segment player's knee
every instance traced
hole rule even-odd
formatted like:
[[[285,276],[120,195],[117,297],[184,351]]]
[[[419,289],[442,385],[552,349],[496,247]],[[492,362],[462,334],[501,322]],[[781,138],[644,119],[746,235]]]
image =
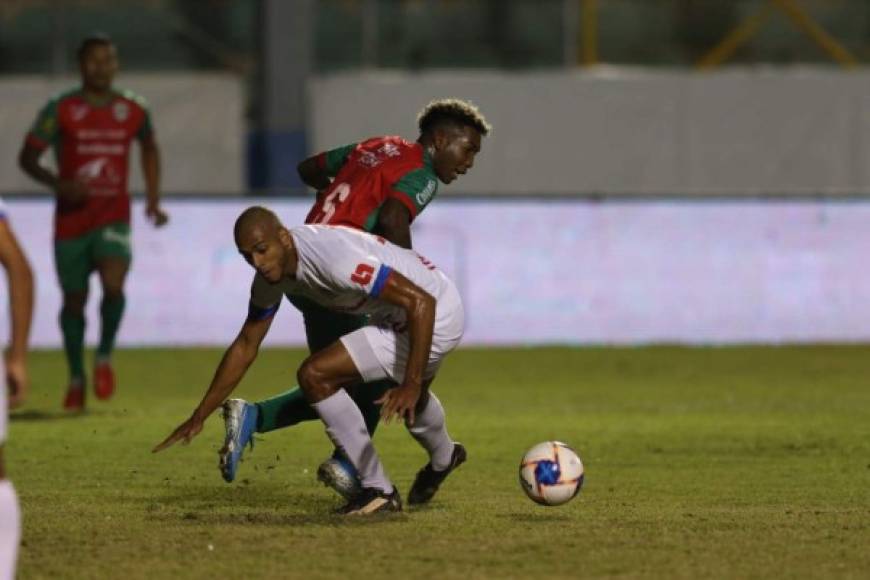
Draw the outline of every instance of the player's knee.
[[[87,299],[87,293],[65,293],[63,297],[62,310],[64,314],[78,316],[84,316],[84,310]]]
[[[123,286],[105,286],[103,294],[103,298],[106,300],[113,301],[122,300],[124,297]]]
[[[335,391],[331,387],[327,379],[328,375],[314,359],[308,358],[303,363],[297,371],[297,380],[300,387],[304,392],[307,399],[310,403],[318,402],[331,395]]]

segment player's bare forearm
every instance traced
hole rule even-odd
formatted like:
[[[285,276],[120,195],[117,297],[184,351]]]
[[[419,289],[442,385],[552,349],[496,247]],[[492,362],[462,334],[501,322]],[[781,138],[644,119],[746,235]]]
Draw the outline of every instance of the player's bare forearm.
[[[251,344],[241,334],[226,351],[217,369],[209,387],[205,395],[193,414],[199,421],[204,421],[220,406],[238,385],[257,356],[259,344]]]
[[[159,194],[160,174],[160,158],[159,149],[155,141],[152,139],[143,142],[141,146],[141,162],[143,175],[146,187],[146,194],[148,203],[154,205],[159,204],[160,192]]]
[[[30,145],[25,145],[20,152],[18,160],[20,168],[31,178],[54,191],[58,185],[59,179],[55,173],[42,166],[39,160],[43,151]]]
[[[401,386],[389,392],[380,400],[384,402],[382,413],[387,420],[394,414],[407,418],[413,424],[414,407],[422,391],[423,377],[431,348],[437,302],[434,297],[402,275],[394,270],[389,276],[380,297],[384,300],[401,308],[406,312],[409,338],[409,351],[405,374]]]
[[[431,348],[435,316],[436,302],[433,297],[421,289],[420,293],[406,310],[408,319],[409,352],[404,384],[422,385],[423,376]]]
[[[9,301],[11,316],[11,339],[8,351],[10,357],[21,362],[25,361],[32,319],[33,309],[34,282],[32,270],[27,259],[8,225],[4,221],[0,226],[0,259],[6,271],[9,291]]]
[[[318,191],[325,189],[331,184],[331,180],[325,170],[318,165],[317,156],[313,156],[306,159],[299,163],[297,167],[297,171],[300,178],[305,184]]]
[[[374,233],[380,235],[392,243],[404,248],[411,249],[412,245],[410,229],[410,213],[404,205],[397,200],[390,198],[385,201],[381,208]]]

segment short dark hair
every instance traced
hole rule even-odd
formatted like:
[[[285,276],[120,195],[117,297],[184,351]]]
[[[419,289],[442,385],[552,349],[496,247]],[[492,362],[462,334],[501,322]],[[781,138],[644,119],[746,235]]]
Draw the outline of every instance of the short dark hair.
[[[115,46],[112,40],[106,33],[93,33],[82,40],[77,50],[77,56],[79,61],[83,60],[83,59],[91,48],[97,46]]]
[[[472,127],[478,131],[482,136],[486,136],[492,128],[475,105],[469,101],[453,98],[445,98],[432,101],[422,109],[418,116],[418,125],[421,134],[429,132],[440,124],[449,123]]]

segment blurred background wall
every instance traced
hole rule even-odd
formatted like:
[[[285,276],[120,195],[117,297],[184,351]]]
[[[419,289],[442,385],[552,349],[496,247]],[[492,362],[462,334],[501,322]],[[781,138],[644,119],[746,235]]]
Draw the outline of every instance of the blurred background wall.
[[[392,133],[415,139],[415,113],[431,99],[450,95],[473,100],[495,126],[470,174],[447,188],[414,227],[419,251],[440,256],[444,268],[462,279],[464,298],[473,305],[469,339],[475,343],[717,342],[857,341],[870,339],[855,313],[870,302],[870,288],[858,260],[870,247],[866,229],[870,189],[870,97],[870,3],[860,0],[265,0],[5,0],[0,6],[0,188],[20,232],[40,266],[37,344],[60,345],[53,322],[59,302],[50,257],[50,198],[17,170],[15,158],[25,131],[46,99],[77,81],[74,50],[82,37],[97,30],[111,34],[119,47],[122,69],[116,84],[136,90],[149,101],[163,154],[164,190],[175,221],[167,233],[136,225],[131,309],[120,337],[127,344],[226,343],[242,319],[245,285],[241,272],[192,291],[181,275],[167,276],[186,254],[199,256],[183,271],[224,260],[246,268],[233,252],[228,225],[232,213],[257,200],[279,208],[288,224],[299,222],[312,198],[295,175],[295,164],[311,153],[373,135]],[[278,344],[300,344],[299,328],[276,336]],[[509,282],[484,264],[513,263]],[[224,330],[197,334],[206,322]]]

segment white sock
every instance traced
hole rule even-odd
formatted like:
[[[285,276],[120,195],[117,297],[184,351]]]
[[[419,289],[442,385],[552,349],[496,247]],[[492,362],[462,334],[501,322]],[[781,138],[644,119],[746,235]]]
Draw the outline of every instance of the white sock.
[[[414,426],[406,426],[413,437],[426,449],[429,454],[433,469],[437,471],[441,471],[449,467],[454,447],[454,443],[447,432],[445,413],[442,405],[437,397],[430,390],[429,400],[422,413],[416,415]]]
[[[327,434],[335,445],[341,449],[356,469],[363,487],[376,488],[388,493],[393,492],[393,485],[386,475],[366,428],[362,413],[344,389],[335,394],[312,405],[326,425]]]
[[[16,560],[21,531],[20,512],[17,497],[11,481],[5,480],[0,480],[0,580],[12,580],[15,576]]]

